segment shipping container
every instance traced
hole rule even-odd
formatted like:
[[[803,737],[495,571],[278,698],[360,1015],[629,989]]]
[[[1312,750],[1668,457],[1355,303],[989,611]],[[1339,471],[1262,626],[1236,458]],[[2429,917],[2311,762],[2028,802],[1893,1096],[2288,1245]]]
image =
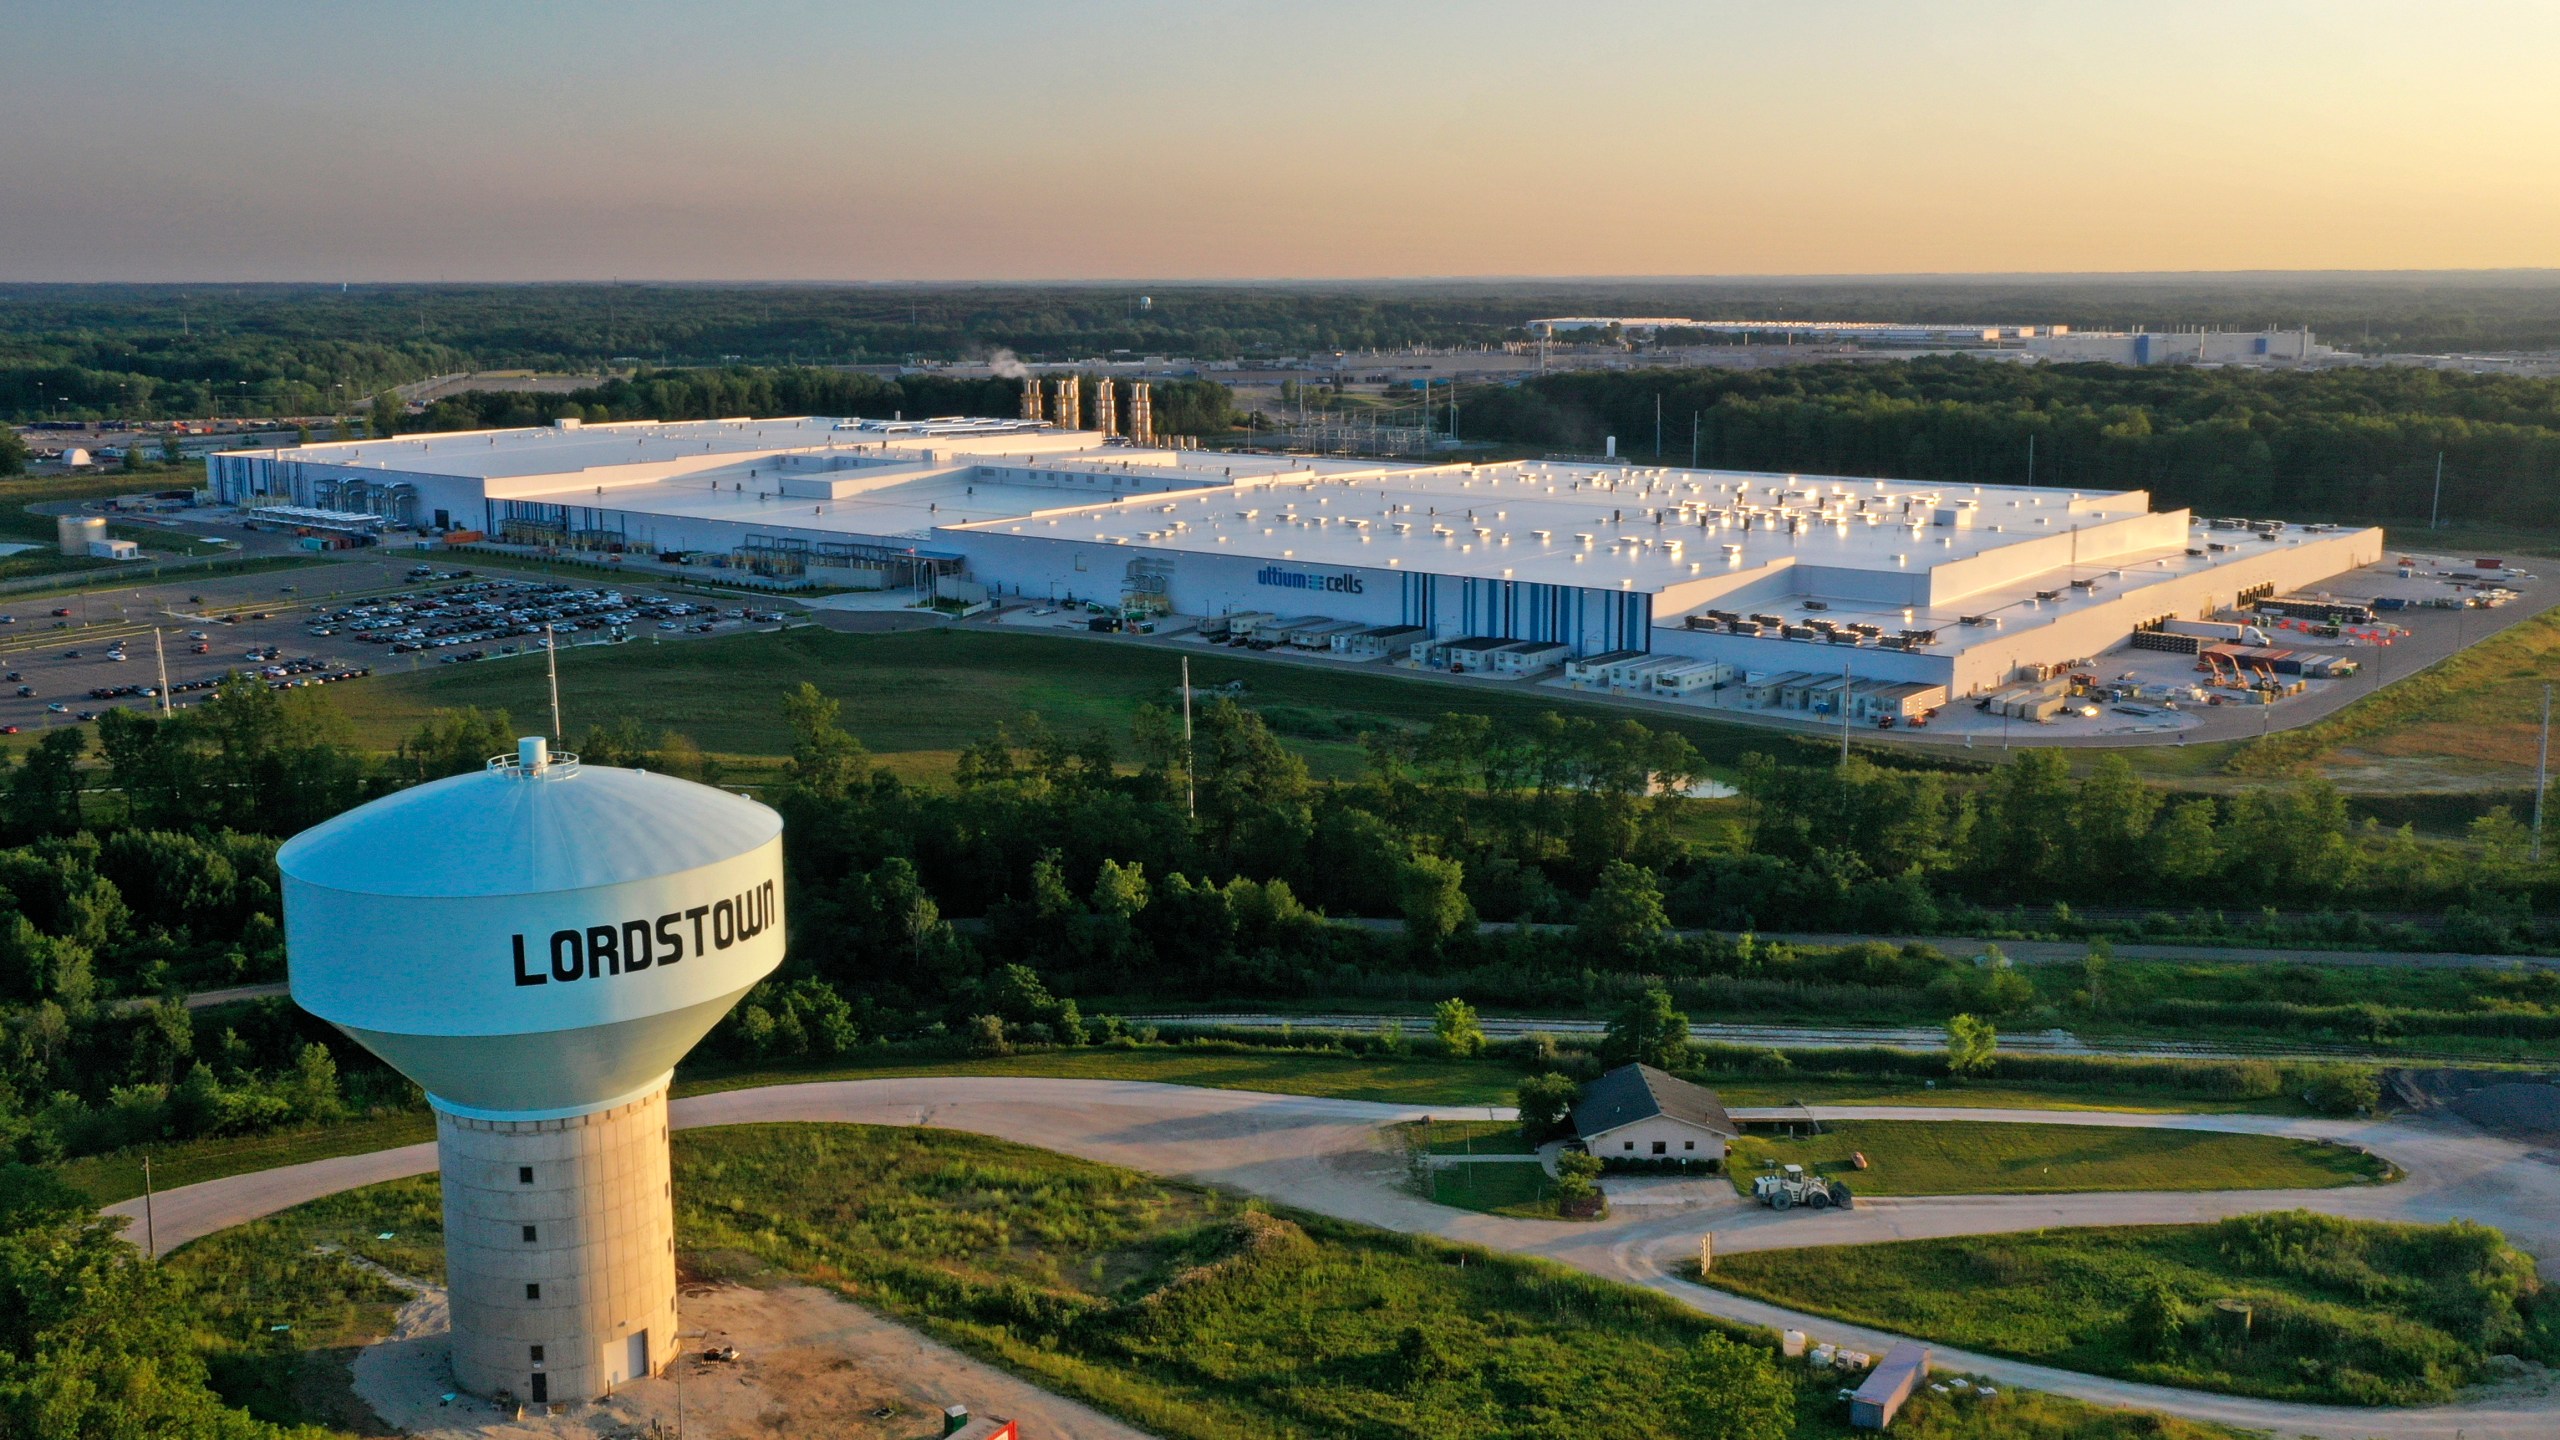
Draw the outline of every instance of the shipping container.
[[[1851,1423],[1854,1428],[1877,1430],[1886,1429],[1929,1371],[1930,1350],[1913,1342],[1898,1342],[1851,1396]]]

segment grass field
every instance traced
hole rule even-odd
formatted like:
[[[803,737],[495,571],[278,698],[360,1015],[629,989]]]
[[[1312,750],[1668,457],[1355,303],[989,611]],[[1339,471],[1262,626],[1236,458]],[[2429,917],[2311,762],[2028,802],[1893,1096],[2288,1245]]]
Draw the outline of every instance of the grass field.
[[[2548,612],[2510,627],[2415,675],[2355,702],[2324,720],[2239,748],[2225,767],[2240,776],[2266,776],[2309,764],[2327,771],[2418,766],[2449,770],[2466,768],[2529,777],[2536,760],[2542,687],[2560,673],[2560,612]]]
[[[1509,1106],[1521,1074],[1505,1064],[1424,1057],[1380,1058],[1301,1052],[1201,1052],[1169,1047],[1067,1049],[987,1059],[919,1060],[912,1056],[885,1055],[874,1061],[788,1072],[766,1070],[680,1079],[675,1092],[682,1095],[777,1083],[916,1075],[1009,1075],[1088,1079],[1129,1080],[1414,1105]]]
[[[1451,1207],[1524,1218],[1557,1219],[1554,1185],[1515,1123],[1504,1121],[1434,1119],[1391,1126],[1392,1135],[1407,1151],[1416,1194]],[[1504,1157],[1435,1167],[1425,1162],[1425,1156]]]
[[[1431,1155],[1491,1155],[1528,1156],[1536,1154],[1536,1148],[1526,1141],[1516,1124],[1507,1121],[1433,1119],[1427,1122],[1414,1122],[1393,1128],[1405,1145]]]
[[[367,1264],[415,1279],[440,1283],[444,1271],[438,1182],[431,1175],[325,1198],[182,1247],[165,1262],[185,1283],[214,1385],[225,1398],[262,1419],[284,1424],[314,1422],[336,1429],[371,1433],[379,1428],[368,1409],[354,1396],[346,1366],[359,1346],[386,1333],[406,1293]]]
[[[2347,1148],[2278,1137],[2193,1131],[1996,1122],[1867,1121],[1828,1122],[1821,1135],[1795,1139],[1748,1135],[1733,1144],[1728,1168],[1736,1189],[1748,1195],[1753,1175],[1783,1163],[1803,1164],[1808,1171],[1841,1177],[1861,1196],[2322,1188],[2395,1178],[2387,1163]],[[1870,1168],[1857,1171],[1850,1157],[1862,1152]]]
[[[57,574],[70,578],[116,569],[116,562],[60,555],[55,545],[57,531],[53,515],[28,512],[27,505],[60,501],[101,499],[160,488],[196,487],[204,474],[199,466],[191,470],[171,468],[128,474],[23,477],[0,480],[0,541],[35,545],[40,548],[0,558],[0,581]],[[211,548],[183,534],[152,527],[111,527],[111,533],[157,549],[185,553],[210,553]]]
[[[1540,1264],[1309,1217],[1262,1217],[1215,1193],[976,1137],[848,1127],[753,1126],[679,1139],[680,1243],[702,1255],[725,1252],[840,1288],[1057,1391],[1085,1399],[1161,1437],[1402,1436],[1456,1432],[1579,1438],[1599,1413],[1649,1434],[1690,1430],[1664,1403],[1665,1383],[1714,1324],[1655,1296]],[[2207,1430],[2124,1426],[2102,1411],[2028,1400],[2008,1414],[1971,1411],[1924,1396],[1902,1423],[1919,1437],[2203,1435]],[[1800,1437],[1844,1435],[1827,1380],[1807,1380],[1799,1391]]]
[[[1719,1288],[1914,1336],[2068,1368],[2150,1382],[2293,1400],[2371,1404],[2440,1402],[2481,1373],[2492,1353],[2554,1357],[2553,1319],[2520,1311],[2517,1301],[2536,1290],[2531,1261],[2481,1227],[2388,1225],[2293,1213],[2243,1217],[2207,1226],[2123,1227],[1747,1253],[1719,1257],[1707,1281]],[[2211,1307],[2227,1298],[2251,1307],[2247,1334]]]
[[[675,1136],[679,1243],[692,1270],[751,1281],[790,1278],[829,1286],[1059,1393],[1082,1399],[1168,1440],[1475,1434],[1581,1440],[1596,1413],[1615,1416],[1649,1434],[1694,1433],[1670,1396],[1690,1354],[1711,1335],[1737,1334],[1663,1297],[1544,1264],[1312,1217],[1267,1215],[1228,1195],[975,1136],[872,1126],[739,1126]],[[181,1249],[168,1263],[194,1280],[204,1336],[228,1395],[278,1417],[356,1428],[328,1405],[342,1395],[347,1340],[379,1329],[397,1292],[339,1255],[361,1255],[413,1276],[440,1274],[432,1178],[377,1186],[301,1207]],[[2228,1430],[2013,1392],[1994,1402],[1959,1403],[1922,1393],[1896,1423],[1914,1440],[2239,1440]],[[1832,1378],[1787,1369],[1797,1440],[1839,1440],[1849,1434]],[[1762,1332],[1744,1341],[1766,1354],[1773,1339]]]
[[[789,748],[780,701],[805,679],[843,704],[842,723],[894,769],[913,776],[946,774],[962,746],[1032,711],[1065,735],[1081,736],[1098,725],[1123,745],[1138,705],[1176,703],[1180,654],[1132,643],[956,627],[852,636],[812,626],[699,643],[635,644],[562,654],[561,696],[573,735],[589,723],[632,717],[648,728],[676,728],[716,755],[749,759],[782,755]],[[1244,682],[1243,702],[1267,713],[1277,730],[1323,774],[1356,774],[1361,762],[1357,734],[1384,726],[1422,726],[1446,711],[1466,711],[1518,722],[1550,708],[1615,720],[1630,712],[1519,687],[1455,686],[1396,675],[1261,660],[1223,650],[1191,654],[1195,685]],[[435,667],[338,691],[363,743],[387,749],[412,732],[431,709],[475,706],[531,716],[548,708],[540,667],[484,664]],[[1786,743],[1779,736],[1682,718],[1645,715],[1645,723],[1680,730],[1716,765]]]
[[[1527,1159],[1454,1164],[1429,1169],[1429,1199],[1449,1207],[1520,1218],[1558,1220],[1555,1185],[1542,1166]]]
[[[681,1072],[674,1091],[678,1096],[772,1084],[917,1075],[984,1074],[1131,1080],[1426,1106],[1509,1106],[1521,1074],[1502,1062],[1405,1057],[1395,1059],[1284,1051],[1235,1053],[1152,1047],[1044,1052],[985,1059],[928,1060],[892,1051],[838,1065]],[[2080,1087],[1970,1086],[1929,1090],[1893,1081],[1867,1082],[1792,1080],[1781,1084],[1715,1083],[1727,1104],[1852,1103],[2075,1109],[2150,1113],[2301,1112],[2300,1103],[2286,1096],[2254,1101],[2095,1092]],[[164,1189],[235,1174],[432,1140],[433,1118],[423,1109],[278,1134],[168,1143],[150,1148],[156,1185]],[[103,1205],[142,1194],[141,1150],[68,1160],[57,1167],[63,1178]]]

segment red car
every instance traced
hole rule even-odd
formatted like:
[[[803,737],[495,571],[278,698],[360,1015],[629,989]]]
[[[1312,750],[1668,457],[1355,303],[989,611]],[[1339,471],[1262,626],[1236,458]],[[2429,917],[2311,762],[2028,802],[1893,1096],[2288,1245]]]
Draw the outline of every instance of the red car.
[[[71,616],[72,612],[69,607],[58,607],[51,610],[51,615],[58,618]]]

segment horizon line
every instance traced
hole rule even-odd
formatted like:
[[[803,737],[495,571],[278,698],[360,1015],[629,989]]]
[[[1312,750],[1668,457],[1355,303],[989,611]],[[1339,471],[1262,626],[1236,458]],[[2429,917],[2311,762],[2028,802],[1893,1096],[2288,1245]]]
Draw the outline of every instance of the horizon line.
[[[1618,284],[2028,282],[2169,280],[2467,278],[2509,277],[2560,280],[2560,265],[2367,269],[2014,270],[1831,272],[1737,272],[1682,274],[1434,274],[1339,276],[1093,276],[1070,278],[928,278],[596,276],[500,279],[211,278],[46,280],[0,278],[0,287],[58,289],[205,286],[301,288],[430,288],[552,286],[778,287],[791,288],[1069,287],[1113,285],[1218,286]]]

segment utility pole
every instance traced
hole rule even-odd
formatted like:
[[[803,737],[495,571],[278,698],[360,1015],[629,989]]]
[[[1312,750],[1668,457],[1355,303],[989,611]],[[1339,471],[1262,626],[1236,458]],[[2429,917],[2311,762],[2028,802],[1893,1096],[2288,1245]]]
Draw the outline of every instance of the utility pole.
[[[1693,410],[1693,423],[1691,464],[1690,468],[1694,469],[1699,466],[1702,412]]]
[[[1192,752],[1193,733],[1192,722],[1192,690],[1188,659],[1186,655],[1181,661],[1184,748],[1183,765],[1185,774],[1187,818],[1196,821],[1196,791]]]
[[[556,635],[552,625],[546,624],[544,629],[550,700],[552,742],[555,749],[564,745],[557,677],[557,648]]]
[[[154,1196],[150,1157],[147,1153],[143,1158],[143,1177],[145,1181],[146,1221],[146,1241],[147,1253],[155,1260],[158,1256],[156,1241],[156,1224],[154,1216]]]
[[[2537,775],[2537,788],[2534,808],[2531,858],[2537,865],[2540,859],[2544,812],[2544,800],[2548,784],[2548,766],[2553,695],[2553,686],[2547,683],[2543,688],[2543,707]]]
[[[2436,458],[2434,490],[2430,514],[2430,530],[2437,528],[2440,509],[2443,468],[2443,453],[2439,451]]]
[[[1841,718],[1841,746],[1840,765],[1844,773],[1849,761],[1850,733],[1850,691],[1851,685],[1850,662],[1844,659],[1843,670],[1843,684],[1839,702]]]
[[[2036,437],[2031,433],[2028,438],[2026,465],[2026,484],[2030,487],[2034,485],[2035,463],[2035,445]]]
[[[154,630],[155,658],[158,668],[160,709],[164,720],[170,718],[171,710],[162,631],[156,626]]]
[[[1663,411],[1661,394],[1658,390],[1654,397],[1655,403],[1655,440],[1654,453],[1658,464],[1663,454]]]

